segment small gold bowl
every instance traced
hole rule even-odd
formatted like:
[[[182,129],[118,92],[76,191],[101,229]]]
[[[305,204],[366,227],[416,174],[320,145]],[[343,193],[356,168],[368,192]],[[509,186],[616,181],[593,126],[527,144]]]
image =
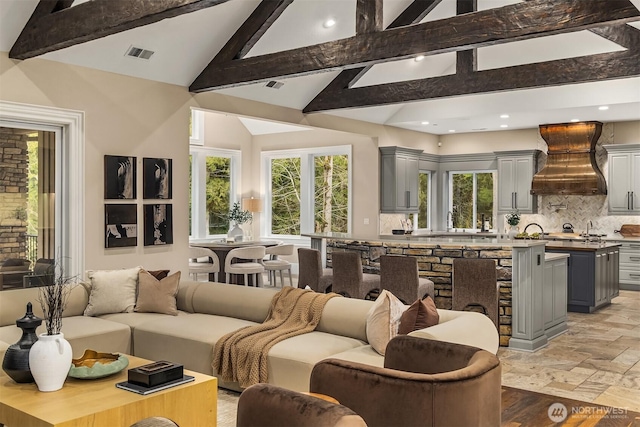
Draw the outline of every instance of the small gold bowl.
[[[127,367],[129,362],[127,357],[120,354],[104,353],[100,353],[94,350],[87,349],[81,358],[76,359],[72,359],[72,365],[69,371],[69,376],[74,378],[85,379],[93,379],[105,377],[121,371]]]

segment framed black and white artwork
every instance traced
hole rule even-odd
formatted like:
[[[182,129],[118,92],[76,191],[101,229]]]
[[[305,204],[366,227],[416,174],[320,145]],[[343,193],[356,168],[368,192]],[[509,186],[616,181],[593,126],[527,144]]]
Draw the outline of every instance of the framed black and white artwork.
[[[143,199],[172,199],[172,159],[162,158],[143,158]]]
[[[105,189],[104,199],[136,199],[136,157],[120,156],[105,155],[104,159]]]
[[[172,204],[144,204],[144,245],[147,246],[173,244],[172,214]]]
[[[137,246],[137,204],[105,204],[105,248],[124,247]]]

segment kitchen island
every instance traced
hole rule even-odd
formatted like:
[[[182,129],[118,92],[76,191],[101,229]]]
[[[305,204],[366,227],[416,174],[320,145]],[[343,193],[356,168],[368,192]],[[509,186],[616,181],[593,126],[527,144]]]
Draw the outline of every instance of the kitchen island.
[[[544,276],[544,252],[546,241],[528,240],[514,240],[484,237],[477,238],[459,237],[381,236],[373,238],[365,238],[344,233],[315,233],[302,235],[311,238],[312,247],[323,251],[330,267],[332,251],[340,250],[359,251],[364,270],[369,273],[379,273],[379,259],[381,255],[392,254],[417,257],[420,276],[432,280],[435,285],[434,301],[439,309],[451,309],[453,287],[452,266],[454,258],[474,258],[495,259],[499,292],[499,323],[500,345],[527,350],[533,350],[545,345],[548,337],[545,333],[543,317],[542,297]]]
[[[591,313],[598,309],[611,303],[611,300],[619,294],[619,251],[621,244],[613,242],[602,242],[598,243],[582,242],[555,241],[546,243],[546,253],[568,253],[570,256],[568,264],[568,296],[567,307],[568,311],[586,313]]]

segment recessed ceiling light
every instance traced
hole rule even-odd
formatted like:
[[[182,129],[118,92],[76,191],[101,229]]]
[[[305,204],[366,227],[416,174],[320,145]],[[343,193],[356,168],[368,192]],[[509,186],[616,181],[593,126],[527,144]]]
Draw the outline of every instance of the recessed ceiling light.
[[[457,132],[454,130],[449,130],[450,134],[451,133]]]
[[[579,122],[581,120],[577,119],[571,119],[570,122],[575,123],[575,122]]]
[[[504,114],[500,115],[500,118],[505,119],[511,117],[507,114]]]
[[[509,126],[505,124],[504,124],[499,126],[502,128],[506,128]]]
[[[328,28],[333,27],[336,23],[336,21],[334,19],[330,18],[323,23],[323,27]]]
[[[425,58],[424,55],[419,55],[413,59],[417,62],[421,61]]]
[[[421,124],[424,125],[428,125],[429,123],[429,121],[422,121]]]
[[[602,111],[610,109],[609,108],[609,106],[600,106],[598,109]]]

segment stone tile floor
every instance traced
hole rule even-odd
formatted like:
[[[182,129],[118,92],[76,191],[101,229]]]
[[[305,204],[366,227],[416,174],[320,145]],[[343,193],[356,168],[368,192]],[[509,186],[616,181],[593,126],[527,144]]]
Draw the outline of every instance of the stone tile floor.
[[[640,292],[630,291],[620,291],[620,296],[614,299],[611,305],[590,314],[568,313],[568,331],[552,339],[546,347],[535,352],[525,352],[501,348],[498,353],[503,366],[502,385],[527,390],[640,412]]]

